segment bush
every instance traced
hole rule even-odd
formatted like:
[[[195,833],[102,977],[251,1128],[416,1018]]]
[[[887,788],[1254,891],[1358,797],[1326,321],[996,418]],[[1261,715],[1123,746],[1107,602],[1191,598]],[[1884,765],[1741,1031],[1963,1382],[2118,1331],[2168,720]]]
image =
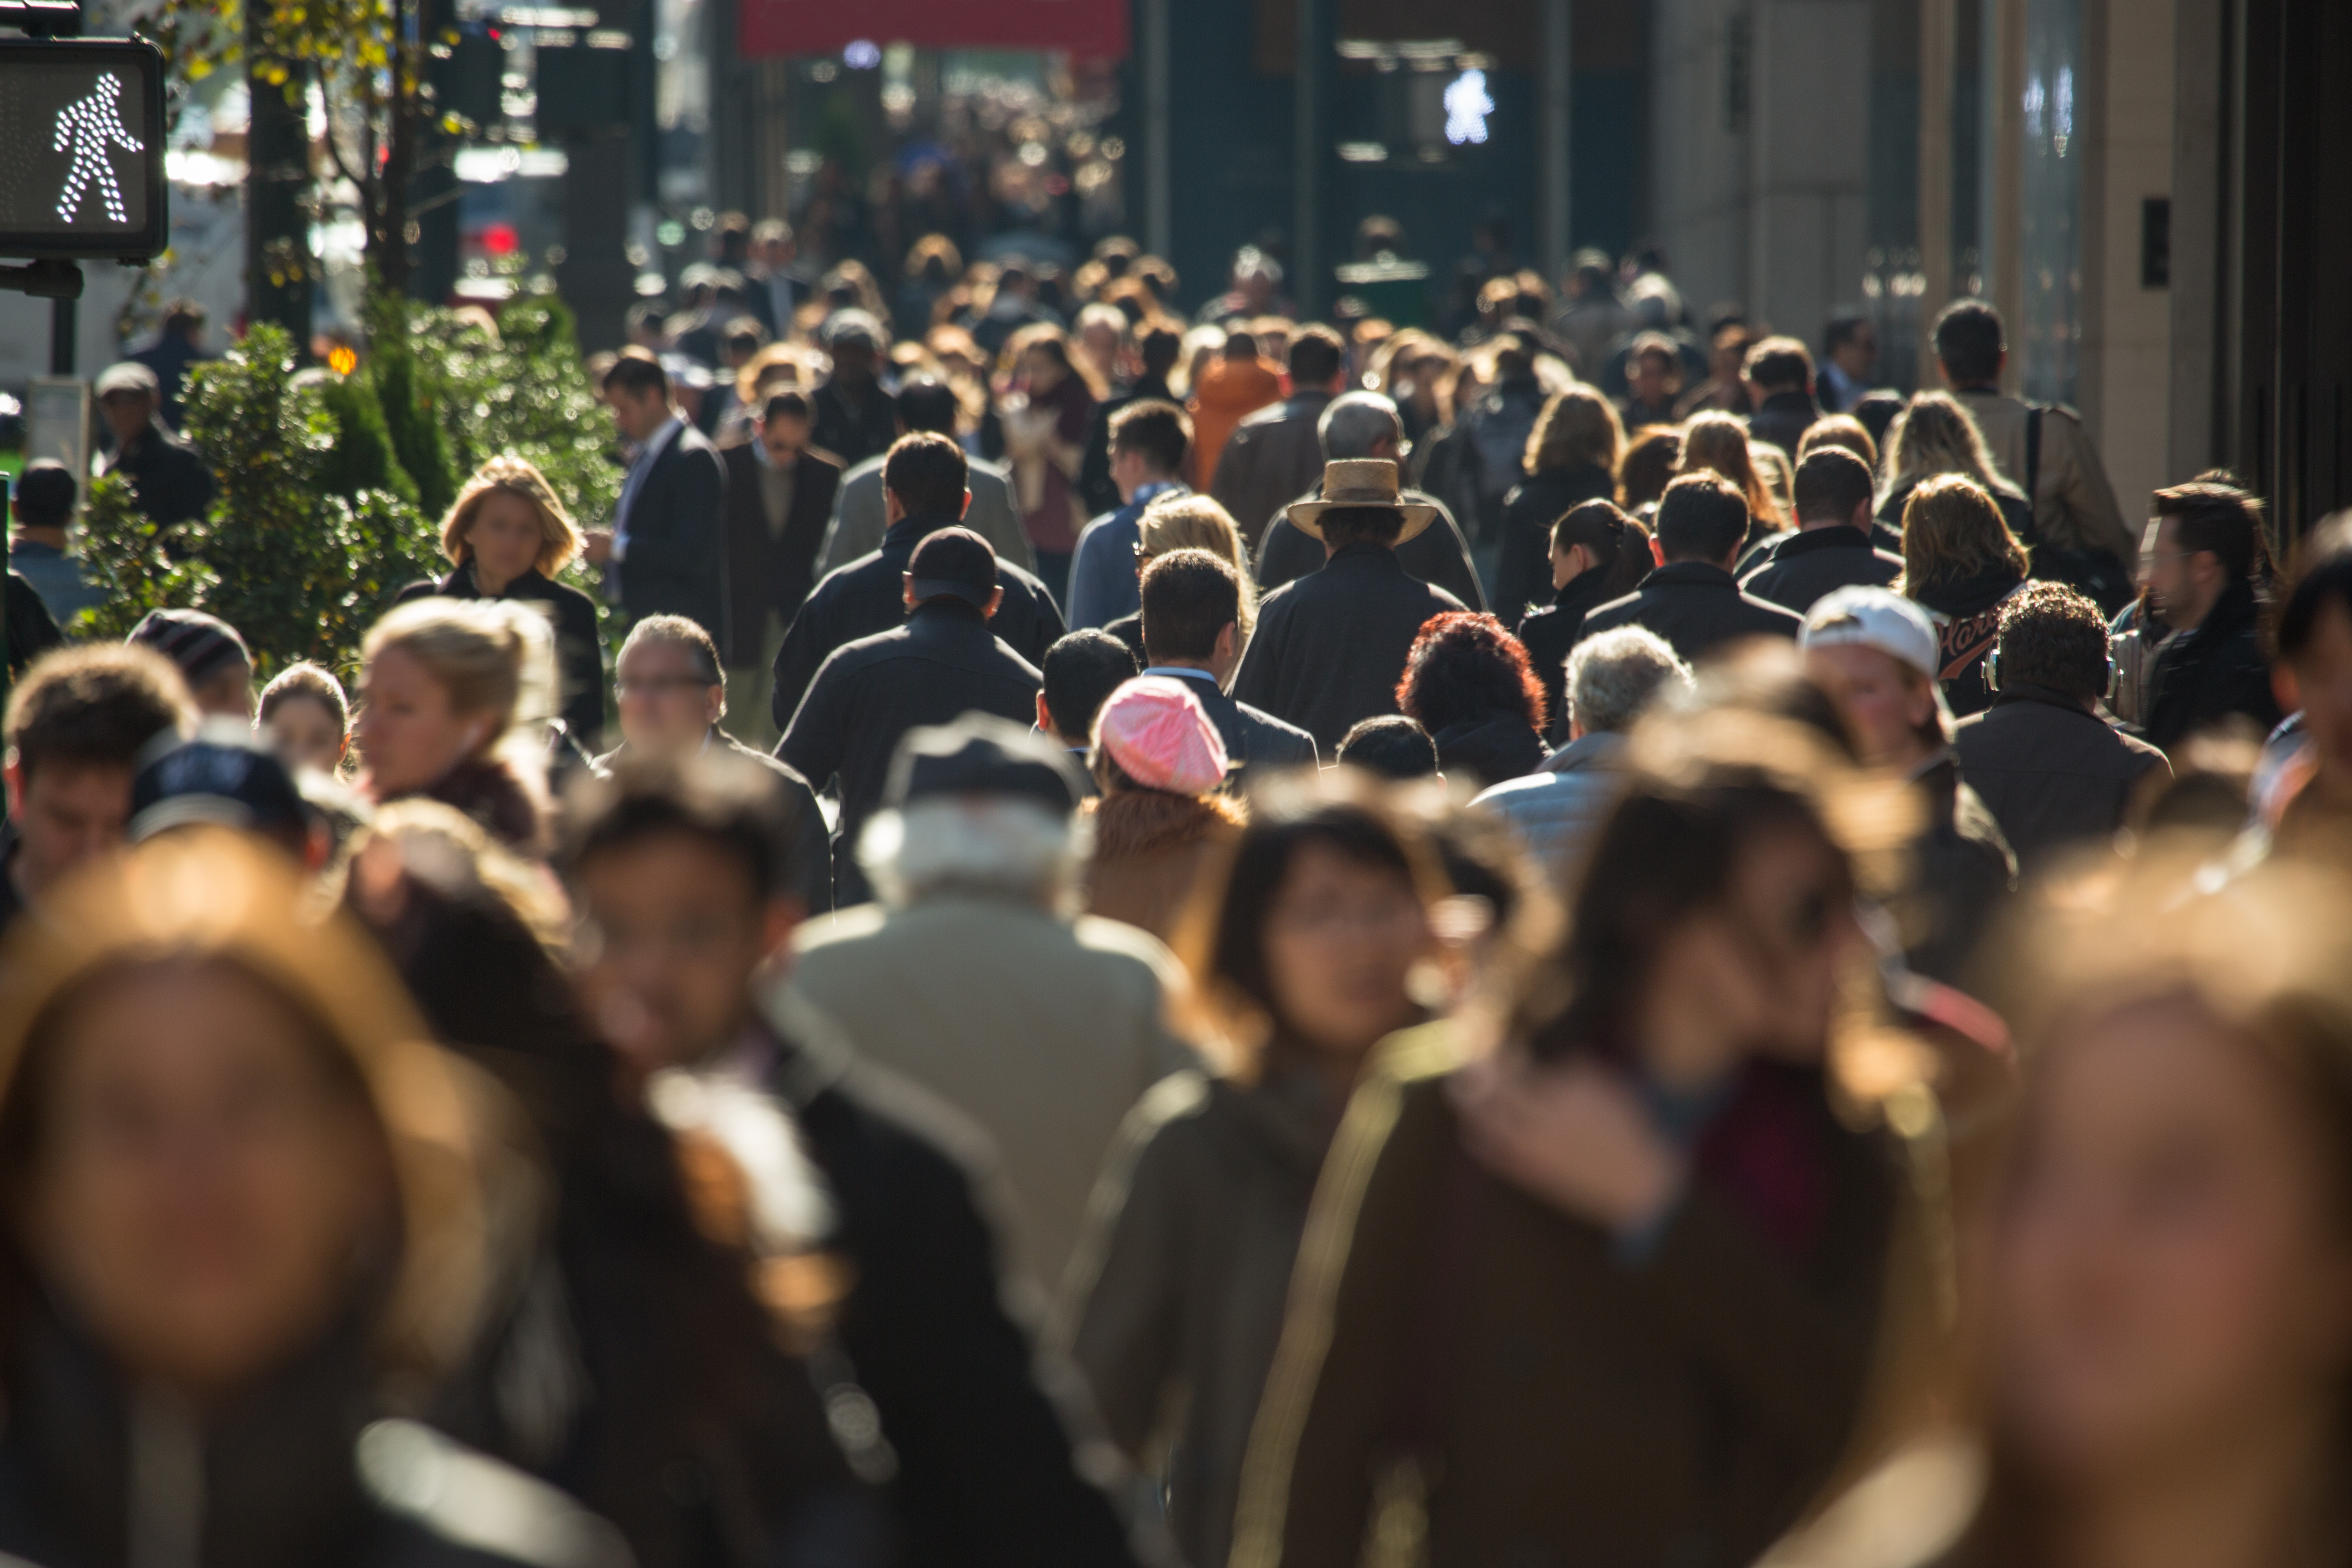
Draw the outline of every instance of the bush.
[[[325,406],[335,427],[335,437],[320,473],[320,488],[327,493],[352,499],[368,490],[389,490],[414,505],[418,499],[416,483],[396,458],[373,371],[338,377],[328,374],[319,384]]]
[[[85,640],[121,641],[152,609],[193,607],[202,603],[217,583],[214,574],[200,560],[173,561],[162,545],[163,531],[137,510],[131,482],[115,474],[90,482],[77,549],[86,580],[108,595],[102,602],[80,611],[64,629],[71,636]],[[207,528],[201,522],[171,531],[175,543],[200,547]]]

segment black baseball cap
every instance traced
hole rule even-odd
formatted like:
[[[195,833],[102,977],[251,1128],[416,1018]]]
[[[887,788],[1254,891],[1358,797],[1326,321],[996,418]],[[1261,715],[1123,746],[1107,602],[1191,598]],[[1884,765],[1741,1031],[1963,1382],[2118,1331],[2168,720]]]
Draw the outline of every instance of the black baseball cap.
[[[289,772],[275,754],[254,742],[250,729],[234,721],[215,721],[203,726],[193,739],[163,736],[143,755],[133,782],[129,837],[135,842],[173,827],[199,822],[257,832],[296,847],[306,839],[310,814]]]
[[[998,587],[997,563],[993,549],[977,533],[966,528],[951,527],[934,531],[919,542],[910,559],[908,572],[916,602],[950,595],[983,609]]]
[[[1014,796],[1032,799],[1064,816],[1075,810],[1085,794],[1085,782],[1064,749],[1020,725],[991,714],[972,710],[946,725],[916,727],[905,734],[894,756],[884,796],[886,805],[899,807],[929,795]]]

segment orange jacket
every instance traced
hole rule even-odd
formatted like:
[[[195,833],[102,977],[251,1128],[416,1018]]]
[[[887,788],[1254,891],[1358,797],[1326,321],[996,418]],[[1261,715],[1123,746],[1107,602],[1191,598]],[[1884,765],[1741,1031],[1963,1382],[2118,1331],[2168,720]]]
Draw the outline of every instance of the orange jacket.
[[[1194,489],[1205,493],[1213,480],[1215,465],[1228,438],[1241,421],[1249,415],[1282,399],[1284,377],[1280,369],[1265,360],[1233,361],[1220,357],[1209,363],[1187,405],[1193,421]]]

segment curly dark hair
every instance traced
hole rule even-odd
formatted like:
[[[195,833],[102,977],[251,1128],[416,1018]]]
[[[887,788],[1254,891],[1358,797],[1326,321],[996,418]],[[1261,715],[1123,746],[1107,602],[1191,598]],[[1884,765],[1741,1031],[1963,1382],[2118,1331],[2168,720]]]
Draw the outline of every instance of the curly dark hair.
[[[1395,696],[1401,710],[1433,734],[1462,721],[1500,714],[1517,714],[1540,736],[1546,727],[1548,702],[1542,684],[1532,671],[1525,647],[1491,615],[1451,611],[1433,617],[1423,625],[1410,651]]]
[[[2063,584],[2033,581],[2006,601],[1999,617],[1998,650],[2003,690],[2019,682],[2037,684],[2080,700],[2090,700],[2105,696],[2109,659],[2108,626],[2095,603]]]

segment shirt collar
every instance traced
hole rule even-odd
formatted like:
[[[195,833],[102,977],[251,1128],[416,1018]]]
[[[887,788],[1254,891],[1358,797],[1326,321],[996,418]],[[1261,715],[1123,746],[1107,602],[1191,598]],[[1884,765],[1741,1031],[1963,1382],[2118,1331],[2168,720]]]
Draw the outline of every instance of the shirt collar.
[[[1131,509],[1141,509],[1161,495],[1181,490],[1185,488],[1180,479],[1158,481],[1151,481],[1138,487],[1126,504]]]
[[[640,450],[639,462],[649,467],[678,435],[685,423],[682,416],[673,413],[667,421],[649,437]]]
[[[1219,683],[1216,677],[1208,671],[1186,667],[1160,665],[1146,668],[1141,673],[1145,677],[1160,676],[1183,678],[1217,687]]]

